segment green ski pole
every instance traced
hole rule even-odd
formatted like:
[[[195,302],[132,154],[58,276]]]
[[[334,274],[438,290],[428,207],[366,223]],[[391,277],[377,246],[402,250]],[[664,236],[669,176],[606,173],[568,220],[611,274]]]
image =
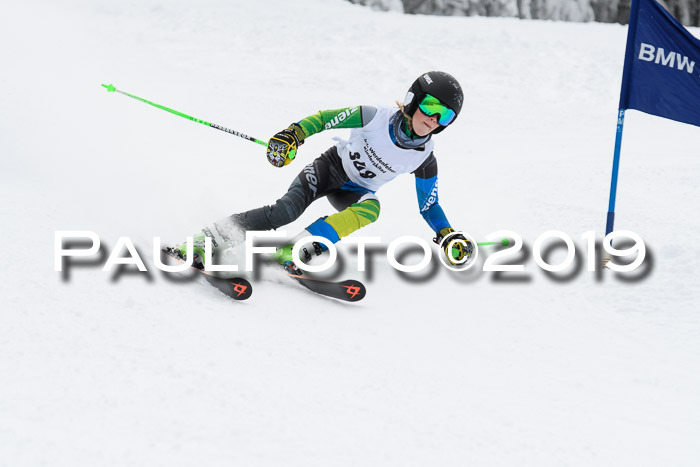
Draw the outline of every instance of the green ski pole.
[[[160,105],[139,97],[120,90],[111,84],[107,85],[102,83],[102,86],[106,88],[108,92],[117,92],[155,107],[190,120],[237,136],[267,147],[267,142],[263,141],[233,130],[224,127],[217,124],[208,122],[185,114],[176,110]]]
[[[508,238],[504,238],[500,241],[496,242],[478,242],[477,245],[480,246],[498,245],[503,246],[509,246],[509,240]]]

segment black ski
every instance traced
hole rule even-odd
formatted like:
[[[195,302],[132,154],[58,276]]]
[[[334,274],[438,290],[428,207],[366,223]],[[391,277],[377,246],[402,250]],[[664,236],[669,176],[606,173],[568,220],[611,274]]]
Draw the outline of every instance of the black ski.
[[[252,286],[249,281],[243,278],[222,278],[214,275],[195,266],[190,266],[190,268],[202,273],[207,282],[219,290],[226,295],[235,300],[247,300],[252,294]],[[161,250],[164,254],[181,264],[185,262],[178,250],[169,247]]]
[[[356,302],[364,298],[366,294],[366,287],[359,281],[355,280],[331,281],[315,278],[309,275],[309,273],[297,268],[283,267],[289,276],[293,278],[305,287],[318,294],[345,301],[352,302]]]

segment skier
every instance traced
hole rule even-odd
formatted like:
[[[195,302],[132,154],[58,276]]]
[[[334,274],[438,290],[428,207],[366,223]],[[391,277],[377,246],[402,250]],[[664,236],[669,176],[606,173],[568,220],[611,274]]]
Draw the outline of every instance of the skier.
[[[270,138],[267,150],[268,162],[277,167],[283,167],[294,161],[298,149],[308,137],[325,130],[352,128],[349,139],[341,140],[304,168],[294,180],[284,195],[273,204],[235,214],[215,222],[194,237],[194,263],[203,266],[205,236],[212,237],[213,258],[222,257],[224,251],[242,243],[245,231],[277,229],[296,220],[314,200],[325,197],[338,212],[315,221],[289,243],[276,250],[275,259],[291,273],[301,273],[292,260],[292,248],[297,241],[309,235],[320,236],[334,243],[353,232],[377,220],[380,212],[380,203],[376,193],[381,186],[403,173],[414,173],[420,213],[436,235],[433,240],[441,247],[452,264],[471,257],[474,247],[467,239],[452,228],[438,202],[437,185],[437,160],[434,154],[432,136],[442,131],[456,119],[462,107],[463,93],[458,81],[447,72],[431,71],[421,75],[411,86],[402,105],[397,101],[397,107],[360,106],[319,112],[291,125]],[[314,242],[301,246],[300,257],[306,262],[326,249],[325,245]],[[186,243],[175,247],[181,257],[186,256]],[[449,252],[448,245],[454,238],[462,241],[453,242]]]

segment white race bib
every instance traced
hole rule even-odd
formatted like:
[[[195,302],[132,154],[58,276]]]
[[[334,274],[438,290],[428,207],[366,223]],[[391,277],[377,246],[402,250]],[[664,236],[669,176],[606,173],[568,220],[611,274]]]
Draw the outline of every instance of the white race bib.
[[[343,164],[344,170],[352,182],[369,190],[374,191],[400,174],[413,172],[426,160],[433,151],[434,144],[431,139],[425,144],[423,150],[399,148],[391,139],[389,124],[391,117],[397,112],[399,108],[378,107],[376,115],[365,127],[353,129],[348,141],[340,141],[337,145],[338,152]]]

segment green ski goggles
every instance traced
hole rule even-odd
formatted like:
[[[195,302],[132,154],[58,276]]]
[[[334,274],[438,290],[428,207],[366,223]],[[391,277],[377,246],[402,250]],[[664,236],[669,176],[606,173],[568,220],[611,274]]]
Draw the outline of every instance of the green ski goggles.
[[[422,113],[429,117],[438,114],[438,123],[443,126],[447,126],[455,119],[456,113],[438,99],[430,94],[426,94],[425,98],[420,103],[418,106]]]

